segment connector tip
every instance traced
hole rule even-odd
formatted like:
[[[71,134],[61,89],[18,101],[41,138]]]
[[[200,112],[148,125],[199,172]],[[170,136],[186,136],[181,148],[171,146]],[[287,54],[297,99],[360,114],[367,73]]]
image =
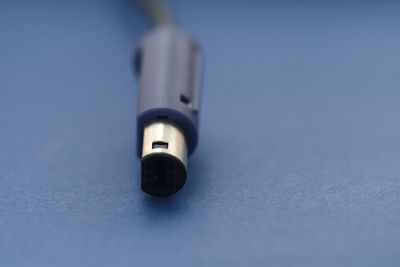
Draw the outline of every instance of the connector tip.
[[[185,138],[179,129],[174,125],[166,120],[151,123],[144,128],[144,133],[141,168],[141,186],[143,191],[154,196],[168,196],[180,190],[185,183],[187,173],[186,169],[187,153]]]
[[[156,154],[149,155],[143,158],[141,163],[142,171],[142,182],[141,186],[143,191],[149,194],[156,196],[168,196],[180,190],[184,184],[186,180],[186,169],[182,162],[176,158],[168,154],[162,153],[154,153]]]

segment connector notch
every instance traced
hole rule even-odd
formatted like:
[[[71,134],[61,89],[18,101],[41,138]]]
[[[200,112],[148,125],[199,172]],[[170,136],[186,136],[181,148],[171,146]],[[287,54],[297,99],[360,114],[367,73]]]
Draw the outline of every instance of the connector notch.
[[[158,141],[154,141],[152,144],[152,149],[162,148],[164,149],[168,149],[168,142]]]

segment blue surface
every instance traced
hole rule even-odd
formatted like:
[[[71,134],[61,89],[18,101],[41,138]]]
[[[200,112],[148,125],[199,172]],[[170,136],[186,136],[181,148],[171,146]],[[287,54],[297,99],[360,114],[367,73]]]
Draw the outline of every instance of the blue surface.
[[[400,266],[400,52],[400,5],[388,2],[321,3],[285,4],[267,3],[187,1],[173,1],[173,5],[184,28],[195,35],[205,50],[206,63],[199,147],[190,162],[189,180],[181,192],[170,199],[154,199],[146,196],[139,190],[138,163],[135,153],[136,84],[132,69],[133,50],[140,35],[146,31],[146,24],[128,2],[112,1],[97,3],[0,3],[0,266],[203,266],[384,266]]]

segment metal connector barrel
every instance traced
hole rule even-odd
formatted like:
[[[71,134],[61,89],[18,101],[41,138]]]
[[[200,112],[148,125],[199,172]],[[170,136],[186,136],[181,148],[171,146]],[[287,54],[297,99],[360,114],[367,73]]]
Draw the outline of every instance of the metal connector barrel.
[[[186,180],[187,168],[187,151],[185,138],[180,130],[168,121],[156,121],[146,126],[144,130],[143,147],[142,151],[141,164],[142,180],[141,187],[143,191],[158,196],[166,196],[178,191],[184,184]]]

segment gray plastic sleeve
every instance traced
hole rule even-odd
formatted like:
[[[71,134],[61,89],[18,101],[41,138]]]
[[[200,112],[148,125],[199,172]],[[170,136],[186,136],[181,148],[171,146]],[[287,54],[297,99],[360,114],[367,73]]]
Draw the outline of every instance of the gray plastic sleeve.
[[[138,109],[137,128],[138,132],[137,137],[138,153],[141,155],[143,132],[145,125],[155,120],[162,119],[166,119],[170,120],[178,126],[184,134],[188,149],[189,154],[193,152],[196,146],[198,138],[198,116],[200,100],[200,89],[199,85],[200,71],[200,54],[197,45],[186,35],[175,27],[167,26],[157,28],[145,36],[140,43],[136,60],[136,68],[139,79]]]

